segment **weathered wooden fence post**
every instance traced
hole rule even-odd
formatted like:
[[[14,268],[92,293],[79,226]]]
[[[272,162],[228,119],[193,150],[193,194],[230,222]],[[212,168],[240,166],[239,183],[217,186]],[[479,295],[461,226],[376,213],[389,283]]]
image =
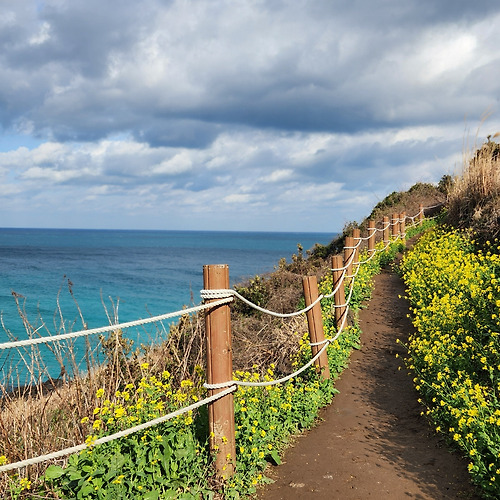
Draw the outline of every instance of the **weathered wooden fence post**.
[[[400,215],[400,229],[401,237],[404,244],[406,241],[406,212],[402,212]]]
[[[369,220],[368,223],[368,230],[369,234],[368,243],[368,249],[369,253],[371,253],[375,250],[376,236],[376,230],[375,221],[373,220]]]
[[[360,229],[353,229],[353,237],[355,249],[355,256],[353,262],[355,264],[359,263],[360,248],[361,240],[361,234]]]
[[[399,214],[393,214],[392,217],[392,236],[395,240],[399,234]]]
[[[207,310],[205,320],[207,356],[207,383],[212,384],[222,383],[232,380],[232,348],[230,314],[229,304],[224,304]],[[215,457],[215,466],[219,477],[227,478],[233,474],[236,455],[235,440],[234,405],[232,393],[215,401],[208,406],[210,441],[211,450]],[[203,271],[204,289],[229,289],[229,270],[227,265],[205,265]],[[213,396],[224,389],[210,389],[208,394]]]
[[[320,301],[311,308],[306,313],[308,323],[310,342],[314,344],[325,341]],[[316,276],[303,277],[303,287],[306,308],[318,299],[319,294],[317,280]],[[323,379],[330,379],[330,374],[327,353],[325,349],[315,362],[316,369]],[[313,357],[323,348],[324,344],[319,345],[312,345],[311,348]]]
[[[384,216],[383,219],[383,237],[384,245],[387,245],[389,242],[389,218],[388,216]]]
[[[344,262],[347,266],[346,277],[352,276],[353,272],[353,264],[355,259],[354,252],[354,237],[345,237],[344,258]]]
[[[419,215],[418,213],[419,219],[419,224],[422,224],[424,217],[424,209],[423,204],[419,204]]]
[[[332,286],[334,290],[337,289],[334,295],[334,301],[336,306],[342,306],[340,307],[335,307],[335,316],[337,331],[341,328],[347,309],[346,310],[346,304],[343,275],[343,271],[342,269],[344,265],[343,259],[341,255],[332,256],[333,282]]]

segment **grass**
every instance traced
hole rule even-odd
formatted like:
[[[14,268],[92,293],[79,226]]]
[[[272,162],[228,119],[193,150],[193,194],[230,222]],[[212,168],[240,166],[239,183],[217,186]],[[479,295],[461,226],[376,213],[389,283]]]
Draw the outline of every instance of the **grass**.
[[[463,172],[453,180],[448,196],[448,222],[452,225],[459,228],[466,228],[472,230],[481,241],[497,238],[500,234],[500,145],[489,138],[474,154],[464,153]]]

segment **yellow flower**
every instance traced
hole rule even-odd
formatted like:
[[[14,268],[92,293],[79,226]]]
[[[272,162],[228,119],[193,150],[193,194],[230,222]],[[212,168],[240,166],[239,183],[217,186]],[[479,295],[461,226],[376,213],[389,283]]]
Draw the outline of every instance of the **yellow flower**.
[[[114,415],[116,418],[120,418],[127,414],[125,408],[121,407],[117,407],[119,408],[115,408]]]
[[[30,489],[31,487],[31,481],[28,480],[28,478],[22,478],[20,481],[21,492],[22,491],[26,489]]]
[[[85,443],[86,443],[88,447],[92,447],[95,443],[97,439],[97,436],[96,436],[91,435],[87,437]]]

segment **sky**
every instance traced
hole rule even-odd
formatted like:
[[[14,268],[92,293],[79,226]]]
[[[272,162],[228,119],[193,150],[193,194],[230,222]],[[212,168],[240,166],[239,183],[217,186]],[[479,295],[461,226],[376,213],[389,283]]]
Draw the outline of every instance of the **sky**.
[[[0,0],[0,227],[30,227],[339,232],[348,221],[362,220],[385,195],[420,182],[437,183],[443,175],[459,173],[466,152],[500,130],[500,3],[495,0],[252,0]]]

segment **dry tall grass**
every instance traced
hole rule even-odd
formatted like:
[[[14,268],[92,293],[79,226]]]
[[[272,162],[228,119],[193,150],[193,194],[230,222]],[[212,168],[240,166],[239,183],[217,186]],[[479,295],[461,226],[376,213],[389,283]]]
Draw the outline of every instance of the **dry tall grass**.
[[[470,228],[477,234],[480,239],[490,239],[497,238],[500,234],[500,144],[491,140],[491,135],[486,142],[472,154],[464,154],[463,172],[455,178],[448,196],[448,220],[452,225],[462,228]],[[498,132],[493,138],[500,136]]]

